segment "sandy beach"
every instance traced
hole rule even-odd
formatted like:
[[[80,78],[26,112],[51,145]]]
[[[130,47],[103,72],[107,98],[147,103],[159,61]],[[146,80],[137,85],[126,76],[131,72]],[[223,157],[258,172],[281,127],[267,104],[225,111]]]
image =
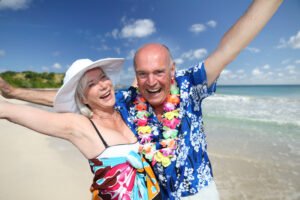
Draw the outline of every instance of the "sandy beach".
[[[206,126],[208,145],[208,151],[212,162],[214,173],[216,183],[220,193],[221,199],[228,200],[255,199],[288,199],[286,200],[300,199],[300,177],[299,136],[294,137],[277,135],[274,138],[257,130],[258,126],[245,126],[244,130],[240,128],[228,127],[226,123],[216,123],[208,119]],[[0,141],[1,149],[0,154],[1,158],[0,183],[0,199],[7,200],[22,199],[39,200],[68,199],[77,200],[90,199],[89,187],[92,181],[92,175],[87,161],[76,148],[66,141],[38,134],[32,131],[4,120],[0,120]],[[20,101],[12,101],[16,103],[25,103]],[[221,130],[232,130],[230,131],[219,131]],[[295,150],[294,146],[299,146]]]
[[[76,200],[91,199],[89,188],[93,177],[88,162],[72,144],[64,140],[42,135],[28,129],[4,120],[0,120],[0,144],[1,148],[0,155],[1,159],[0,182],[0,199],[5,200],[21,199],[32,200],[38,200],[42,199],[47,200],[71,199]],[[19,101],[12,101],[18,103],[24,103]]]
[[[227,200],[259,200],[263,199],[276,200],[296,200],[300,199],[300,163],[299,148],[296,150],[291,149],[288,143],[293,142],[299,146],[300,140],[292,140],[282,137],[281,142],[274,142],[275,140],[266,135],[254,132],[246,134],[231,127],[232,131],[220,133],[214,129],[224,130],[224,125],[209,127],[212,124],[207,124],[208,140],[208,150],[213,167],[215,180],[222,199]]]

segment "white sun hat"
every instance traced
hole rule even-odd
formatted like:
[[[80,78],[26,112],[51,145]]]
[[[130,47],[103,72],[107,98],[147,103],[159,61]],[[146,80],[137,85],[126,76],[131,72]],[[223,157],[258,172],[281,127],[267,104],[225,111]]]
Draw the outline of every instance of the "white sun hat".
[[[86,71],[94,68],[99,67],[107,74],[110,79],[110,75],[113,75],[119,73],[121,69],[125,59],[121,58],[106,58],[95,61],[88,59],[79,59],[74,62],[69,68],[66,72],[63,84],[58,91],[55,98],[54,103],[54,110],[57,112],[69,112],[80,113],[80,112],[76,104],[75,98],[75,94],[79,81]]]

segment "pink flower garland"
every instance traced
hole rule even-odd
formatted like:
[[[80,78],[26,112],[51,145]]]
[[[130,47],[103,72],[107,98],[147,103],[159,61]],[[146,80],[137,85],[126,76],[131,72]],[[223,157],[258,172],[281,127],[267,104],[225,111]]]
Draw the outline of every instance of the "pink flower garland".
[[[164,112],[162,116],[163,130],[163,138],[158,142],[162,145],[162,149],[156,149],[156,144],[153,140],[153,129],[148,123],[149,112],[147,110],[147,106],[146,101],[139,93],[134,101],[136,112],[136,119],[135,121],[137,128],[138,135],[140,143],[140,152],[145,155],[146,158],[151,161],[153,166],[156,162],[160,162],[165,168],[171,164],[171,159],[175,157],[175,152],[177,145],[177,136],[178,132],[177,128],[180,123],[179,115],[179,111],[178,107],[180,102],[179,94],[179,90],[177,86],[175,81],[173,81],[170,90],[170,94],[164,104]]]

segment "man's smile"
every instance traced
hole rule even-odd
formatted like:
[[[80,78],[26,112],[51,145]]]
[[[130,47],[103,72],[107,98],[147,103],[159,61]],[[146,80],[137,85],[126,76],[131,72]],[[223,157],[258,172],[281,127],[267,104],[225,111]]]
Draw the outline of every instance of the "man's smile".
[[[162,89],[160,88],[156,89],[147,89],[146,91],[151,94],[160,93]]]

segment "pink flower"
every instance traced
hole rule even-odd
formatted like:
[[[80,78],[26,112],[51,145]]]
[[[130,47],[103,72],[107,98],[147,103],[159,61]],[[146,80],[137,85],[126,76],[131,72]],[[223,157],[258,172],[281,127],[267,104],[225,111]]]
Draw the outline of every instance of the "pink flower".
[[[165,156],[167,156],[174,155],[174,151],[172,149],[168,148],[163,148],[159,151]]]
[[[164,105],[164,110],[167,112],[171,111],[175,109],[175,105],[169,102],[166,102]]]
[[[147,118],[143,118],[141,119],[137,119],[137,125],[140,126],[146,126],[147,124]]]
[[[181,121],[177,118],[173,118],[172,120],[164,119],[163,122],[164,126],[169,127],[171,129],[175,129],[176,127],[180,122]]]
[[[143,135],[139,135],[141,145],[142,144],[148,143],[152,140],[151,135],[151,134],[141,134]]]

